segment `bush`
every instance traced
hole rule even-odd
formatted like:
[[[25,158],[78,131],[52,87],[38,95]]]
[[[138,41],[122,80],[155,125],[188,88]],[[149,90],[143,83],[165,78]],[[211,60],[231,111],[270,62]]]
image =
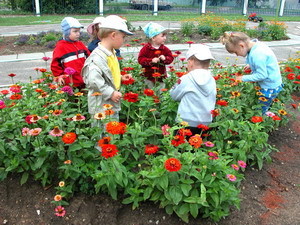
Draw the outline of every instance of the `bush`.
[[[191,36],[193,34],[195,27],[194,23],[192,22],[185,22],[181,24],[181,31],[184,36]]]

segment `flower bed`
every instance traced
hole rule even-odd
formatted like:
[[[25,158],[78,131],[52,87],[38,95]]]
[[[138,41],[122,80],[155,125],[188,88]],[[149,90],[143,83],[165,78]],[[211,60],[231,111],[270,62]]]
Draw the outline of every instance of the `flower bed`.
[[[285,88],[274,103],[268,115],[262,117],[257,102],[259,91],[254,83],[236,83],[235,75],[248,72],[235,65],[225,66],[215,62],[212,70],[217,83],[218,91],[217,108],[212,112],[215,117],[209,128],[202,126],[206,135],[192,137],[187,141],[188,130],[184,129],[186,125],[183,120],[181,124],[174,123],[178,104],[171,99],[168,90],[185,71],[185,65],[180,57],[181,52],[176,52],[174,66],[169,68],[170,75],[166,80],[166,89],[161,90],[157,87],[148,90],[140,74],[141,69],[134,58],[121,61],[124,73],[132,73],[134,79],[123,85],[122,90],[124,94],[119,122],[112,120],[113,109],[107,104],[105,114],[96,114],[95,118],[90,118],[87,109],[86,95],[68,87],[58,87],[50,72],[37,68],[36,72],[41,74],[41,78],[26,84],[15,84],[7,90],[1,90],[0,113],[1,126],[0,151],[0,179],[5,179],[9,173],[22,173],[21,184],[25,183],[30,175],[44,185],[57,184],[57,193],[52,202],[57,206],[54,212],[58,216],[64,216],[67,212],[67,205],[74,192],[82,192],[92,194],[103,192],[109,193],[113,199],[122,198],[124,204],[132,204],[133,209],[138,207],[140,202],[148,200],[159,203],[169,214],[175,213],[183,220],[187,222],[190,216],[197,217],[209,217],[216,221],[228,215],[231,206],[239,207],[239,184],[244,177],[243,172],[247,165],[257,165],[261,169],[265,160],[270,160],[269,153],[275,149],[267,143],[269,132],[286,123],[288,119],[285,104],[291,101],[290,94],[295,91],[299,91],[299,59],[291,59],[281,65]],[[91,123],[107,123],[106,129],[91,127]],[[180,135],[173,136],[174,130],[182,129]],[[100,132],[106,132],[106,137],[99,139]],[[95,145],[101,146],[102,152],[96,150]],[[10,74],[13,80],[14,74]]]

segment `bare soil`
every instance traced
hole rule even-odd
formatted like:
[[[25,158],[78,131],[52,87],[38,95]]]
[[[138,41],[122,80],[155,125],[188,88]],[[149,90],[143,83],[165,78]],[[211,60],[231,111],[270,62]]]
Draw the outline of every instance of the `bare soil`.
[[[300,128],[300,113],[298,109],[294,109],[290,106],[290,121],[287,125],[276,130],[270,134],[269,143],[275,146],[279,151],[272,154],[273,161],[269,164],[265,164],[262,171],[250,166],[245,173],[245,179],[241,185],[241,206],[239,210],[233,208],[229,216],[216,223],[207,219],[198,218],[190,220],[189,224],[194,225],[211,225],[215,224],[224,225],[240,224],[247,225],[259,224],[262,225],[295,225],[300,224]],[[171,224],[182,225],[186,224],[175,215],[168,216],[163,209],[151,202],[145,202],[137,210],[132,210],[130,205],[122,205],[121,201],[114,201],[110,197],[103,193],[95,196],[90,196],[78,193],[72,199],[69,206],[65,207],[67,212],[66,216],[62,218],[54,216],[54,207],[51,203],[56,190],[52,187],[44,189],[38,182],[31,180],[22,186],[20,184],[20,176],[11,174],[6,180],[0,182],[0,224],[16,224],[35,225],[39,224],[64,225],[97,225],[101,224],[108,225],[169,225]],[[299,92],[297,96],[292,96],[295,102],[298,106],[300,102]]]

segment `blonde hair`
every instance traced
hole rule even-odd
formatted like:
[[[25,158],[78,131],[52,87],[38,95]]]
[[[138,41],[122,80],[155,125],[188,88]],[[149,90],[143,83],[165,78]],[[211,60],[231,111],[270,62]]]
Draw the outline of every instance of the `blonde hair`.
[[[97,36],[98,36],[100,40],[109,36],[109,34],[110,34],[114,32],[118,32],[118,30],[109,28],[100,28],[98,31]]]
[[[227,31],[228,32],[224,32],[223,36],[220,37],[220,42],[224,45],[227,50],[232,49],[236,46],[241,42],[247,43],[250,42],[250,37],[245,34],[246,33],[241,32],[237,32]]]

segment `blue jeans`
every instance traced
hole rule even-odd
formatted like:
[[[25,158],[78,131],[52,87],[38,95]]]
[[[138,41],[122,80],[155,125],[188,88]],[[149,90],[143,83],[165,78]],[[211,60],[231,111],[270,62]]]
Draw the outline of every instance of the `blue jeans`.
[[[267,89],[261,88],[260,92],[262,93],[262,96],[259,97],[265,97],[267,101],[265,101],[259,100],[259,103],[263,105],[262,108],[262,114],[264,115],[268,110],[272,104],[274,99],[278,96],[279,92],[283,89],[283,85],[281,85],[274,89]]]

